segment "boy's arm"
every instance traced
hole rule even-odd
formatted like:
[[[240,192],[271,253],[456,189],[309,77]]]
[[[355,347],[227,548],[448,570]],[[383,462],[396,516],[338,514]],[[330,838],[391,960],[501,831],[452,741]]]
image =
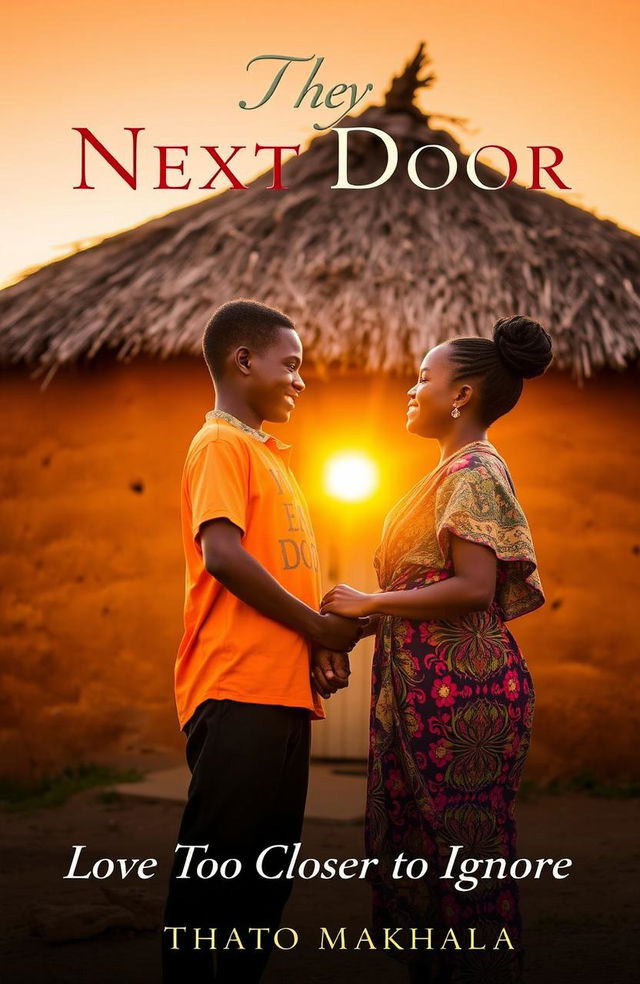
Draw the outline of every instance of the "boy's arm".
[[[206,570],[242,601],[266,616],[310,638],[319,645],[328,649],[345,651],[360,637],[361,627],[357,621],[330,614],[322,615],[287,591],[260,563],[245,550],[241,543],[242,531],[228,519],[221,518],[202,523],[199,536],[204,563]]]
[[[380,615],[373,615],[368,618],[362,632],[362,638],[364,638],[377,633],[380,624],[384,616]]]

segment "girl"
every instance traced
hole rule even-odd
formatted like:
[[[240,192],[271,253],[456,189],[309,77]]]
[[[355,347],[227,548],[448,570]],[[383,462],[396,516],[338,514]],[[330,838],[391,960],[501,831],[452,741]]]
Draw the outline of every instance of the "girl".
[[[457,858],[514,860],[516,856],[514,802],[530,739],[534,697],[531,675],[506,622],[544,604],[530,532],[505,463],[487,437],[487,428],[516,405],[525,379],[542,374],[551,362],[551,338],[537,322],[518,316],[496,322],[492,338],[457,338],[433,348],[423,360],[416,385],[410,389],[406,428],[415,436],[439,441],[441,462],[388,513],[375,561],[381,592],[369,596],[343,584],[335,587],[324,597],[322,611],[350,617],[376,616],[366,834],[368,856],[380,859],[373,875],[374,927],[412,928],[424,939],[427,927],[433,927],[432,947],[396,953],[408,961],[411,982],[520,981],[522,957],[517,886],[509,877],[498,878],[500,862],[492,866],[495,877],[480,880],[471,891],[457,891],[452,880],[442,879],[453,845],[464,845]],[[398,853],[428,860],[427,875],[416,880],[391,877]]]

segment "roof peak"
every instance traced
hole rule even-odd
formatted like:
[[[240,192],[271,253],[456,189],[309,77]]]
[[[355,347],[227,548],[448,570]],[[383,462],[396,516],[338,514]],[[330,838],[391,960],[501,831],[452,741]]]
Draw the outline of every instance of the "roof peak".
[[[438,78],[433,72],[429,71],[432,61],[426,50],[425,42],[421,41],[412,59],[407,62],[403,70],[399,75],[392,78],[391,84],[385,95],[385,108],[390,112],[409,112],[423,120],[428,120],[428,116],[421,111],[414,101],[419,88],[431,88]],[[421,77],[423,71],[427,73]]]
[[[470,122],[467,118],[436,112],[425,114],[416,103],[417,90],[431,88],[437,80],[437,76],[431,71],[432,60],[426,49],[426,43],[421,41],[415,54],[406,64],[403,70],[398,76],[394,76],[386,93],[383,108],[389,114],[404,113],[431,129],[431,120],[435,118],[457,126],[465,130]]]

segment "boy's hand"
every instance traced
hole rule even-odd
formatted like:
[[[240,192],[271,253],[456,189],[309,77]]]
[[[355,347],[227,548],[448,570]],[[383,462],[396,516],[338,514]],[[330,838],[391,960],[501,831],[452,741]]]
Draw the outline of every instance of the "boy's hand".
[[[327,699],[338,690],[348,686],[348,678],[351,671],[347,654],[323,649],[315,649],[312,656],[311,674],[314,687],[322,697]]]
[[[355,644],[361,636],[367,620],[348,619],[341,616],[327,613],[319,615],[318,619],[317,628],[314,634],[314,639],[321,648],[341,652],[349,651]]]

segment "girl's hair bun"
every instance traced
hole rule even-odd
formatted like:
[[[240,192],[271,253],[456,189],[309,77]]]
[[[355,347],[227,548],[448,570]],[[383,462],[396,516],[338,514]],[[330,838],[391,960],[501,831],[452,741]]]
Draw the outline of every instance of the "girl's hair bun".
[[[543,374],[552,361],[552,344],[550,335],[539,323],[523,316],[514,316],[496,321],[493,330],[493,337],[500,359],[512,373],[522,378],[529,379]]]

